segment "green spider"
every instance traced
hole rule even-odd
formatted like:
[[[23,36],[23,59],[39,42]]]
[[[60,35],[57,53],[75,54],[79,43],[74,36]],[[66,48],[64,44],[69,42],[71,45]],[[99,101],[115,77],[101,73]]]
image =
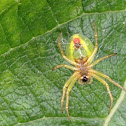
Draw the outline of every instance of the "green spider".
[[[101,82],[104,86],[105,85],[109,95],[111,102],[109,112],[110,113],[112,106],[113,101],[113,97],[110,90],[109,86],[105,80],[103,78],[107,79],[108,80],[112,83],[126,92],[126,89],[124,88],[114,81],[108,76],[100,72],[93,69],[91,68],[94,66],[104,59],[106,59],[117,54],[118,53],[114,53],[110,55],[108,55],[96,60],[97,61],[92,62],[96,53],[98,49],[97,32],[95,23],[94,21],[95,35],[95,48],[89,39],[86,36],[78,34],[74,34],[70,39],[69,45],[67,47],[67,51],[66,49],[67,56],[64,55],[63,49],[62,49],[60,40],[61,38],[61,34],[60,32],[59,38],[58,45],[60,49],[62,57],[68,62],[74,66],[65,65],[65,64],[58,65],[52,69],[54,70],[58,68],[63,67],[73,70],[74,70],[74,72],[72,76],[68,79],[63,88],[63,94],[61,100],[61,112],[63,112],[63,104],[65,96],[66,94],[66,110],[69,121],[71,121],[68,109],[69,105],[69,94],[74,85],[77,80],[80,85],[84,85],[85,83],[90,84],[92,83],[93,79],[94,78]],[[66,93],[66,89],[67,87],[67,91]]]

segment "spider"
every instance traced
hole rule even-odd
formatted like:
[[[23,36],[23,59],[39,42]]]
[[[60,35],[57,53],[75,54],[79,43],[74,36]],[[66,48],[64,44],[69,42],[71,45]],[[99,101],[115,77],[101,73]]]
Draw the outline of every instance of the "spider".
[[[84,83],[91,84],[93,80],[93,78],[94,78],[101,82],[104,86],[105,85],[109,95],[111,103],[110,105],[109,112],[109,114],[112,108],[113,101],[113,97],[112,95],[108,84],[103,78],[107,79],[109,81],[126,92],[126,89],[124,88],[114,81],[108,76],[100,72],[93,69],[91,68],[94,66],[104,59],[106,59],[117,54],[118,53],[114,53],[110,55],[108,55],[96,60],[97,61],[92,62],[96,53],[98,49],[97,32],[95,22],[93,22],[95,31],[95,46],[92,51],[91,46],[89,49],[88,46],[91,43],[88,43],[87,45],[86,40],[90,41],[87,37],[85,41],[83,38],[85,37],[78,35],[80,34],[76,34],[71,37],[71,42],[69,46],[69,47],[71,46],[72,47],[68,49],[68,53],[67,56],[65,56],[62,48],[60,38],[61,40],[61,33],[60,33],[58,42],[58,46],[59,46],[62,57],[68,62],[74,66],[65,65],[65,64],[58,65],[52,69],[54,70],[58,68],[63,67],[73,70],[74,70],[74,72],[72,76],[68,79],[63,88],[63,92],[61,100],[61,112],[63,112],[63,104],[65,96],[66,94],[66,110],[69,121],[71,121],[68,108],[69,106],[69,94],[75,83],[78,79],[78,84],[82,85],[86,84]],[[66,90],[67,88],[67,92]]]

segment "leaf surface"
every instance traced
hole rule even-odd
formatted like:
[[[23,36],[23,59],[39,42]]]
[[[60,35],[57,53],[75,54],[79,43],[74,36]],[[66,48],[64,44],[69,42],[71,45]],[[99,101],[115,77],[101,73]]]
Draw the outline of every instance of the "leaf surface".
[[[53,67],[59,64],[68,64],[61,56],[60,51],[57,44],[59,33],[62,32],[62,45],[64,52],[68,40],[70,36],[76,33],[81,33],[85,35],[95,44],[93,20],[95,21],[98,33],[98,37],[99,49],[97,54],[95,60],[103,56],[113,53],[117,53],[117,55],[101,62],[93,68],[106,74],[121,85],[124,86],[126,71],[126,18],[126,1],[117,0],[112,2],[108,1],[80,0],[53,0],[55,1],[49,0],[8,0],[1,0],[0,3],[0,77],[0,126],[9,126],[13,125],[18,126],[37,126],[46,125],[44,126],[53,125],[69,125],[100,126],[105,125],[114,126],[117,124],[121,126],[126,124],[126,108],[125,106],[126,100],[125,94],[121,96],[121,89],[108,82],[114,99],[114,102],[111,118],[108,114],[110,103],[109,96],[104,85],[96,80],[95,79],[91,85],[87,85],[81,86],[76,83],[71,91],[70,96],[69,110],[72,122],[69,123],[65,109],[65,103],[64,106],[64,113],[61,113],[60,108],[60,102],[62,94],[62,89],[64,84],[73,73],[73,71],[63,68],[52,71]],[[109,117],[109,121],[107,124],[106,121]],[[114,108],[116,104],[118,108]]]

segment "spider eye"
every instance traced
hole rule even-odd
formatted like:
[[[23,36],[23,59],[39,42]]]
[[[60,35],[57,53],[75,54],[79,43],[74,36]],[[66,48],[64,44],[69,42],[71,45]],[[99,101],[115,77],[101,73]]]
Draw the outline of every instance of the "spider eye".
[[[87,82],[88,80],[88,79],[85,75],[82,80],[83,82]]]

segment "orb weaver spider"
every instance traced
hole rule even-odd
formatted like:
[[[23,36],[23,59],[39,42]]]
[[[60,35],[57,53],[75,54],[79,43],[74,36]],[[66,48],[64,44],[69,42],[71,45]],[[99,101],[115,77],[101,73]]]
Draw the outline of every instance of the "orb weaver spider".
[[[96,28],[95,22],[92,23],[94,23],[95,35],[95,46],[92,51],[92,49],[87,47],[90,45],[90,42],[86,45],[86,40],[91,41],[86,38],[84,41],[84,36],[81,36],[78,34],[73,35],[71,39],[71,43],[70,43],[69,47],[71,46],[72,47],[68,49],[68,54],[69,55],[65,56],[61,45],[60,38],[61,40],[61,34],[60,32],[58,43],[58,45],[60,49],[61,54],[64,59],[71,64],[75,66],[75,67],[63,64],[59,65],[58,65],[52,69],[54,70],[61,67],[64,67],[75,71],[72,76],[68,79],[63,88],[63,92],[61,100],[61,112],[63,112],[63,104],[65,96],[66,94],[66,110],[69,121],[71,121],[68,108],[69,106],[69,94],[75,83],[78,79],[78,83],[81,85],[82,85],[86,84],[84,83],[91,84],[93,80],[92,78],[94,78],[101,82],[104,86],[105,85],[109,95],[111,102],[109,110],[109,114],[112,108],[113,98],[108,84],[103,78],[107,79],[109,81],[126,92],[126,89],[124,88],[120,85],[114,81],[108,76],[100,72],[93,69],[91,68],[100,62],[101,61],[117,54],[118,53],[114,53],[110,55],[105,56],[99,59],[98,59],[92,63],[93,60],[96,53],[98,49],[97,31]],[[67,87],[67,91],[66,93],[66,89]]]

